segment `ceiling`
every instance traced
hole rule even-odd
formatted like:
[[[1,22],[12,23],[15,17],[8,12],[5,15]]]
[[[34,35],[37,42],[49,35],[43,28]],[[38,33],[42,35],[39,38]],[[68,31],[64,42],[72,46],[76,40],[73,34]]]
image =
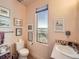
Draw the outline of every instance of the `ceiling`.
[[[27,6],[28,5],[31,3],[32,3],[37,0],[19,0],[21,3]]]

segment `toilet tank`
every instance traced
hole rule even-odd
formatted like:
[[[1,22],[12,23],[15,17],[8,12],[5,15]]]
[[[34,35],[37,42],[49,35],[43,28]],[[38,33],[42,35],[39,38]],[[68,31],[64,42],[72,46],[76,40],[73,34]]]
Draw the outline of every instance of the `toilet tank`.
[[[20,42],[16,42],[16,49],[17,51],[23,48],[24,48],[24,41],[18,41]]]

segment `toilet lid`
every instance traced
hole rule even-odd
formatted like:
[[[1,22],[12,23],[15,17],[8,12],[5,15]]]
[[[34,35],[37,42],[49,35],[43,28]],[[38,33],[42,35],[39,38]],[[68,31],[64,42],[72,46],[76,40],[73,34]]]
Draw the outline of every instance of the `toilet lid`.
[[[29,50],[25,48],[24,48],[20,50],[19,49],[19,54],[24,56],[29,54]]]

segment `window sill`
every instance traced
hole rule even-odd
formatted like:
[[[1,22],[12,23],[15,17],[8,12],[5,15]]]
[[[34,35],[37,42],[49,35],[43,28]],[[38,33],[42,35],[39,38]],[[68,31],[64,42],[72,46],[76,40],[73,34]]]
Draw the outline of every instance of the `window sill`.
[[[46,44],[38,42],[34,42],[37,44],[45,46],[48,46],[48,43]]]

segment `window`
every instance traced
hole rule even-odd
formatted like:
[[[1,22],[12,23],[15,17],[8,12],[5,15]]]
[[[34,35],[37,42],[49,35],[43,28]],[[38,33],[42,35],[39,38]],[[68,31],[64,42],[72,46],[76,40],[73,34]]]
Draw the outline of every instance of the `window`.
[[[37,27],[36,30],[37,28],[36,34],[37,34],[36,38],[37,37],[36,41],[40,43],[46,43],[44,44],[48,43],[48,8],[49,7],[45,6],[44,7],[37,9],[36,13],[37,17],[37,24],[36,22]]]

